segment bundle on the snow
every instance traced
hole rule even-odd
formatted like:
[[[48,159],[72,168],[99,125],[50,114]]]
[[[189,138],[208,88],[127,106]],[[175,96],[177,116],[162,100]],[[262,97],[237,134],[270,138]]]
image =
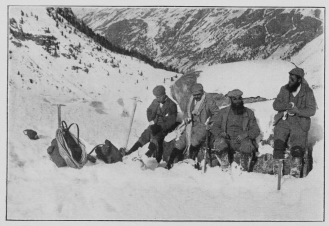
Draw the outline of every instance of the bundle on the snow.
[[[50,156],[51,160],[55,163],[57,167],[63,167],[67,166],[67,165],[63,157],[60,155],[57,140],[55,139],[53,139],[51,143],[51,146],[48,147],[47,151]]]
[[[58,143],[58,148],[60,156],[64,159],[66,163],[69,167],[81,169],[86,163],[87,161],[87,156],[85,148],[85,145],[80,141],[79,136],[79,128],[77,124],[73,123],[68,127],[65,121],[62,121],[62,127],[57,130],[56,133],[56,139]],[[76,125],[77,129],[77,137],[69,131],[72,125]]]
[[[121,152],[108,140],[105,140],[104,144],[100,144],[94,147],[94,149],[89,153],[91,154],[95,149],[97,159],[99,159],[103,161],[108,164],[115,163],[121,161],[122,161],[123,156]]]

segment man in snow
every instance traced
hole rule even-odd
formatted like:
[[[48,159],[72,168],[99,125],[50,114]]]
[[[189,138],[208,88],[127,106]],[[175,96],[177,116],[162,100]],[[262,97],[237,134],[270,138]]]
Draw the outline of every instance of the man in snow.
[[[290,153],[292,157],[292,161],[290,174],[298,178],[299,178],[302,164],[302,158],[304,154],[307,143],[308,132],[310,128],[311,121],[310,117],[314,115],[316,111],[316,103],[312,89],[309,86],[304,78],[304,70],[296,67],[289,72],[289,81],[287,85],[282,86],[278,95],[273,104],[274,110],[278,111],[274,119],[274,146],[273,157],[275,160],[284,159],[286,147],[287,147],[288,139],[290,139]],[[273,172],[277,173],[277,167],[275,167]],[[279,162],[277,160],[275,165]]]
[[[125,155],[128,155],[134,152],[139,148],[142,147],[149,142],[149,150],[146,154],[148,157],[155,156],[158,163],[161,161],[163,152],[163,142],[165,137],[168,133],[168,131],[172,130],[175,124],[177,115],[177,107],[176,103],[171,100],[166,94],[165,87],[160,85],[153,88],[153,93],[156,98],[147,109],[147,118],[149,122],[148,128],[144,130],[137,142],[133,146]]]
[[[243,92],[237,89],[228,92],[227,96],[230,97],[231,105],[220,110],[218,116],[215,121],[211,131],[215,137],[214,146],[216,153],[215,153],[220,161],[220,163],[222,170],[227,170],[230,165],[230,161],[232,154],[234,157],[234,161],[241,165],[242,169],[246,171],[250,171],[250,164],[254,153],[257,149],[255,139],[260,133],[254,114],[252,110],[244,106],[243,100],[242,98]]]
[[[197,82],[192,88],[192,95],[190,98],[187,108],[187,116],[184,120],[186,127],[183,133],[175,143],[175,147],[172,151],[166,167],[168,169],[172,168],[173,163],[176,157],[184,155],[190,158],[195,159],[197,155],[201,145],[205,142],[206,138],[207,130],[212,123],[213,117],[217,115],[219,111],[219,109],[213,99],[203,90],[203,86]]]

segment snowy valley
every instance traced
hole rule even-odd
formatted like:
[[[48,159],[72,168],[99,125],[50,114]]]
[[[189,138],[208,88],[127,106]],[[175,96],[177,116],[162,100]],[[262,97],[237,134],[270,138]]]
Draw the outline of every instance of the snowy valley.
[[[324,39],[322,34],[308,43],[296,54],[291,57],[290,61],[305,69],[305,78],[314,91],[318,106],[317,113],[312,119],[309,141],[313,145],[313,168],[307,177],[298,179],[288,176],[283,177],[281,191],[276,190],[277,176],[264,174],[243,172],[233,167],[229,174],[218,167],[210,168],[204,173],[187,164],[177,164],[169,171],[163,168],[167,164],[163,161],[158,165],[154,159],[145,157],[146,145],[123,162],[108,165],[101,161],[94,163],[89,162],[80,170],[67,167],[59,168],[49,159],[47,148],[54,137],[57,127],[57,108],[53,104],[66,104],[62,109],[62,119],[68,123],[77,123],[80,128],[80,135],[89,154],[93,147],[107,139],[117,147],[123,147],[126,141],[135,97],[139,98],[128,145],[129,149],[147,126],[146,109],[154,98],[151,90],[157,85],[165,85],[169,97],[175,96],[175,82],[185,77],[181,74],[157,69],[135,58],[111,52],[77,30],[65,20],[57,22],[45,7],[15,7],[9,7],[10,28],[8,52],[8,144],[7,219],[12,220],[165,220],[238,221],[323,221],[324,159]],[[288,82],[288,71],[295,67],[291,62],[275,59],[267,59],[210,65],[195,65],[195,70],[201,71],[197,81],[203,84],[206,92],[225,94],[232,89],[239,88],[244,92],[244,97],[264,97],[267,101],[245,104],[254,111],[261,130],[262,139],[267,139],[272,132],[272,122],[275,112],[271,106],[281,86]],[[38,132],[40,139],[32,141],[22,133],[26,129],[32,129]],[[268,144],[259,148],[260,154],[271,153],[272,149]],[[147,167],[141,167],[141,162],[131,160],[140,155]],[[171,134],[165,140],[173,139],[176,134]],[[53,45],[46,47],[49,40]]]

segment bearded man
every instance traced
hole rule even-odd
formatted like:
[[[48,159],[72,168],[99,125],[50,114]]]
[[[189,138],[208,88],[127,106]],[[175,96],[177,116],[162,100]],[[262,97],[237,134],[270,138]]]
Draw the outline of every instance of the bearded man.
[[[231,160],[231,156],[233,156],[234,161],[241,165],[242,169],[246,171],[250,171],[250,164],[254,153],[257,149],[255,139],[260,133],[254,114],[252,110],[244,106],[243,100],[242,98],[243,92],[237,89],[228,92],[227,96],[230,97],[231,105],[220,110],[217,118],[214,119],[214,123],[211,131],[215,138],[214,146],[217,157],[223,171],[225,171],[229,168]]]
[[[294,68],[289,73],[289,81],[287,85],[282,86],[278,95],[273,104],[273,109],[279,112],[275,115],[274,126],[274,145],[273,158],[277,160],[277,164],[279,159],[284,159],[287,146],[289,140],[291,149],[289,150],[292,157],[292,162],[290,175],[298,177],[299,179],[302,165],[302,158],[304,155],[305,149],[307,144],[308,132],[310,128],[311,121],[310,117],[314,115],[316,111],[316,103],[313,91],[309,86],[304,78],[304,70],[300,68]],[[277,173],[275,169],[273,170]]]

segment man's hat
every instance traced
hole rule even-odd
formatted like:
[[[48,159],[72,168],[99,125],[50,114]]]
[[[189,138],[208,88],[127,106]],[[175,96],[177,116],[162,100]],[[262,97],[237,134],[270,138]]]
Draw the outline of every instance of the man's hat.
[[[303,69],[296,67],[297,68],[293,68],[289,73],[290,74],[296,75],[302,77],[300,78],[304,78],[304,76],[305,74]]]
[[[166,94],[165,89],[165,87],[161,85],[157,86],[153,89],[153,94],[156,96],[161,96]]]
[[[202,84],[198,83],[197,83],[193,85],[192,88],[192,92],[193,96],[195,94],[201,94],[203,92],[203,88]]]
[[[234,89],[234,90],[228,92],[226,96],[231,97],[236,97],[244,95],[243,94],[243,92],[238,89]]]

